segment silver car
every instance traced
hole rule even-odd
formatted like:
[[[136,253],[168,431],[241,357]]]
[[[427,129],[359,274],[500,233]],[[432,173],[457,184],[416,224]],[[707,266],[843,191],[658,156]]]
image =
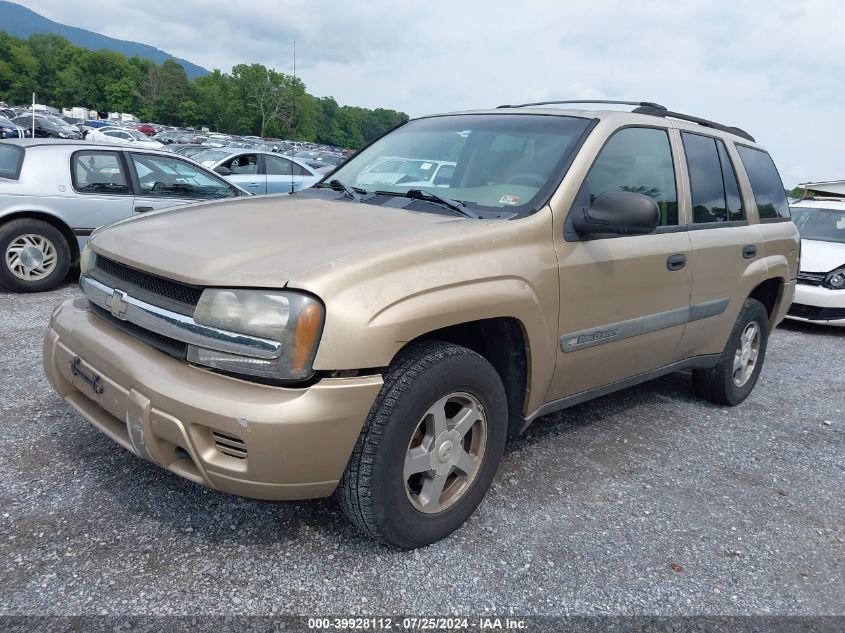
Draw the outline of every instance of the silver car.
[[[192,202],[248,195],[245,191],[198,164],[168,152],[78,141],[59,141],[40,139],[0,140],[0,285],[15,291],[29,292],[49,290],[59,284],[78,257],[91,232],[96,228],[136,214]]]
[[[292,193],[310,187],[318,182],[324,175],[308,165],[294,158],[267,151],[222,147],[195,154],[192,159],[222,175],[227,179],[253,194]]]

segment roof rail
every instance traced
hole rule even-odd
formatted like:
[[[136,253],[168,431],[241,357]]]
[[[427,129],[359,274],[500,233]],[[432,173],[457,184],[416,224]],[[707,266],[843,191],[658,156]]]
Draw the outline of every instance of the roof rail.
[[[690,122],[696,123],[702,126],[733,134],[752,142],[756,142],[752,136],[740,128],[730,126],[726,126],[709,120],[693,116],[671,111],[661,107],[655,108],[648,105],[643,105],[631,111],[635,113],[663,117],[668,117]]]
[[[498,106],[497,109],[508,108],[518,108],[545,105],[574,104],[602,104],[625,105],[651,108],[664,111],[668,108],[659,104],[651,102],[639,102],[612,100],[558,100],[554,101],[545,101],[530,103],[508,105],[508,104]]]

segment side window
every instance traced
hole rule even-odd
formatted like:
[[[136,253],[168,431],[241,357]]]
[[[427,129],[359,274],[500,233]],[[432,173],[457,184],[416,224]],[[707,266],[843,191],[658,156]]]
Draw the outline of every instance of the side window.
[[[253,175],[258,173],[258,157],[254,154],[245,154],[233,158],[224,165],[231,171],[232,175],[241,174]]]
[[[303,176],[308,177],[312,175],[309,171],[300,165],[295,163],[292,163],[293,174],[297,176]]]
[[[132,164],[135,169],[140,189],[139,195],[146,197],[186,198],[193,199],[212,199],[232,197],[236,195],[226,181],[196,165],[181,159],[149,154],[134,154],[130,154]]]
[[[729,220],[734,221],[743,220],[745,216],[736,175],[732,162],[728,154],[723,141],[719,139],[716,141],[722,169],[722,173],[725,187],[726,200]]]
[[[767,152],[738,144],[737,149],[748,176],[761,221],[791,217],[782,181],[770,156]]]
[[[267,176],[268,175],[277,175],[288,176],[292,175],[291,162],[285,159],[273,156],[264,155]]]
[[[590,204],[599,195],[607,191],[622,190],[648,195],[656,201],[660,210],[660,226],[678,225],[678,203],[672,154],[667,131],[662,129],[639,127],[631,127],[617,131],[608,141],[596,159],[587,177],[586,184]]]
[[[81,193],[129,194],[129,189],[122,165],[117,152],[97,151],[80,151],[73,154],[71,158],[71,172],[74,189]]]
[[[690,180],[694,223],[727,222],[728,218],[724,184],[721,165],[715,139],[711,137],[683,132],[682,136]]]

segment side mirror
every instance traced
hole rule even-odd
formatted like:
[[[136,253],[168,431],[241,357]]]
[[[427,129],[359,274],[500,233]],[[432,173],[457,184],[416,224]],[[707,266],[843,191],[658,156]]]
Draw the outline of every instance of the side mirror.
[[[228,168],[222,165],[221,165],[214,168],[214,171],[220,175],[224,176],[228,176],[232,174],[232,171]]]
[[[606,191],[595,198],[590,207],[574,207],[571,217],[572,227],[579,235],[601,234],[638,235],[652,233],[659,226],[660,215],[659,207],[654,199],[642,194],[626,191]]]

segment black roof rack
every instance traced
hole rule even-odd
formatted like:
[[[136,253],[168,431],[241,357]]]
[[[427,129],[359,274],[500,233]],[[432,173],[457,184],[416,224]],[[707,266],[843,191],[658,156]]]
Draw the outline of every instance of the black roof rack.
[[[702,126],[733,134],[752,142],[756,142],[752,136],[740,128],[731,126],[727,126],[705,119],[671,111],[661,107],[655,108],[645,105],[632,110],[633,113],[664,117],[669,117],[698,124]]]
[[[651,102],[639,102],[616,100],[555,100],[511,105],[507,104],[498,106],[498,109],[517,108],[548,105],[575,104],[606,104],[635,106],[633,113],[663,117],[670,117],[729,133],[740,137],[752,142],[757,142],[752,136],[740,128],[731,126],[727,126],[705,119],[668,110],[665,106]]]
[[[498,109],[505,108],[518,108],[545,105],[574,104],[603,104],[624,105],[646,107],[662,110],[666,110],[666,107],[656,103],[650,102],[639,102],[612,100],[558,100],[554,101],[545,101],[530,103],[508,105],[508,104],[498,106]]]

